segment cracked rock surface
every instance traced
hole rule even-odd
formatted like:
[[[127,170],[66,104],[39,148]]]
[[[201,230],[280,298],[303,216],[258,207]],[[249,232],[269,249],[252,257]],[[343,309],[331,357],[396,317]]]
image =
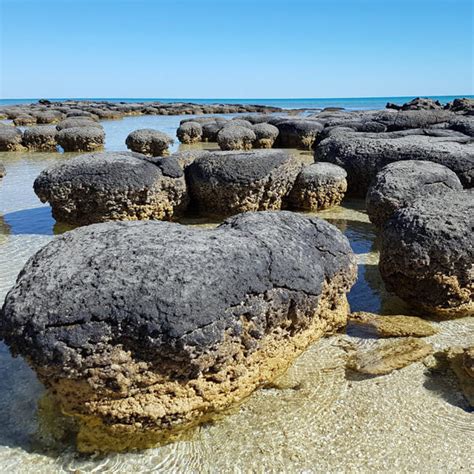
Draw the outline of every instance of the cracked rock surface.
[[[436,194],[443,195],[450,191],[462,191],[463,187],[456,174],[448,168],[442,165],[426,161],[416,161],[408,160],[389,164],[380,171],[370,185],[366,198],[366,209],[372,223],[380,229],[396,210],[405,207],[418,198],[430,196]]]
[[[356,262],[346,237],[332,225],[322,220],[287,212],[260,212],[235,215],[216,229],[206,230],[158,221],[108,223],[83,227],[59,236],[30,259],[7,297],[1,313],[0,334],[15,355],[24,356],[64,410],[79,421],[78,446],[81,451],[121,450],[152,445],[171,433],[209,419],[211,415],[239,402],[257,388],[279,375],[314,340],[345,325],[348,309],[346,294],[356,279]]]
[[[393,292],[413,306],[425,311],[446,316],[470,315],[474,314],[474,274],[474,247],[471,242],[474,229],[474,194],[470,191],[457,192],[452,191],[445,194],[419,198],[407,207],[398,210],[387,222],[383,230],[379,268],[382,277],[388,290]]]
[[[256,150],[248,152],[209,152],[200,156],[186,168],[186,173],[190,194],[201,214],[224,216],[246,211],[269,210],[276,210],[281,208],[284,201],[291,189],[301,166],[290,154],[282,150]]]
[[[53,217],[58,221],[71,224],[82,225],[113,220],[170,219],[184,211],[188,203],[186,185],[182,169],[174,158],[148,158],[140,154],[128,152],[104,152],[83,155],[73,158],[68,161],[42,171],[34,183],[34,190],[42,202],[49,202],[52,208]]]

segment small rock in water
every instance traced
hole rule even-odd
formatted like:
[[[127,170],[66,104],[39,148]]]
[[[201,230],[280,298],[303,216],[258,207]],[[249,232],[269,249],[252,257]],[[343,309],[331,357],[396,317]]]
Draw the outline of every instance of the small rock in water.
[[[431,336],[439,332],[431,324],[421,318],[413,316],[397,315],[384,316],[366,312],[354,312],[349,317],[350,322],[355,324],[364,326],[374,331],[380,337],[405,337],[409,336],[416,337],[422,337]]]
[[[431,345],[421,340],[413,338],[407,338],[402,340],[382,344],[368,352],[358,353],[353,356],[348,360],[347,367],[352,370],[365,374],[372,375],[381,375],[388,374],[395,370],[408,366],[412,363],[420,360],[432,353],[433,349]]]

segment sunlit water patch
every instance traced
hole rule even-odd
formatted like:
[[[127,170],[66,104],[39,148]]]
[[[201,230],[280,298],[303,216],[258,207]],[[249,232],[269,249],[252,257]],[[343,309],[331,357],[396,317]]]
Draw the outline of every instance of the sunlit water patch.
[[[100,456],[79,456],[70,444],[52,443],[44,431],[45,420],[38,417],[37,404],[45,392],[35,375],[22,359],[13,359],[5,346],[0,343],[0,472],[175,472],[352,471],[473,471],[472,451],[473,419],[452,378],[428,376],[426,368],[421,362],[383,377],[371,378],[347,377],[344,366],[348,347],[369,349],[378,341],[349,326],[347,333],[326,338],[311,346],[280,379],[267,388],[259,390],[231,413],[215,422],[196,429],[187,439],[143,452]],[[49,206],[42,204],[33,192],[32,183],[43,168],[70,158],[73,154],[47,153],[0,153],[0,160],[8,172],[0,184],[0,300],[4,298],[27,259],[56,235],[69,229],[54,222]],[[376,231],[368,219],[362,200],[345,200],[344,205],[315,214],[337,226],[348,238],[357,257],[359,278],[348,296],[352,311],[371,311],[386,314],[411,314],[411,310],[399,299],[386,291],[378,271],[378,244]],[[156,128],[174,136],[180,119],[190,117],[139,116],[104,122],[107,150],[125,150],[124,139],[130,131],[140,128]],[[437,350],[456,344],[466,345],[474,341],[474,326],[472,317],[448,321],[434,321],[441,331],[428,339]],[[213,226],[219,223],[197,218],[186,218],[181,222],[188,225]],[[216,148],[215,143],[184,146],[175,144],[172,149]],[[304,162],[312,162],[311,153],[293,151]]]

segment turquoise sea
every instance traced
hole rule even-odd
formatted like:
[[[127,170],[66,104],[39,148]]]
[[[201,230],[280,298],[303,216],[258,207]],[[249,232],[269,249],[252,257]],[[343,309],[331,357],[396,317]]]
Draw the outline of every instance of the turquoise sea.
[[[226,103],[227,104],[255,104],[272,106],[287,109],[295,109],[299,108],[308,109],[321,109],[327,107],[342,107],[351,110],[362,110],[379,109],[384,108],[387,102],[392,102],[400,105],[415,98],[417,96],[405,96],[403,97],[376,97],[354,98],[277,98],[270,99],[256,98],[243,99],[233,98],[212,98],[208,99],[186,98],[76,98],[71,100],[101,100],[115,102],[151,102],[158,101],[166,103],[173,102],[191,102],[199,104]],[[24,99],[0,99],[0,105],[10,105],[35,102],[39,99],[28,98]],[[474,98],[474,95],[461,95],[437,96],[422,96],[438,100],[442,103],[449,102],[456,98],[463,97]],[[50,98],[51,101],[68,100],[63,98]]]

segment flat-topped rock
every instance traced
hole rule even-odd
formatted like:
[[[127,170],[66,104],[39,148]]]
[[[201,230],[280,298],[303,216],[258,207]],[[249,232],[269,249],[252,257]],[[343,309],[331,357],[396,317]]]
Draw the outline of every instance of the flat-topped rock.
[[[323,125],[319,121],[297,118],[285,118],[270,119],[269,123],[276,126],[279,131],[278,142],[278,146],[286,148],[311,149],[315,142],[318,134],[323,129]]]
[[[0,317],[0,334],[13,353],[24,357],[51,391],[62,411],[77,419],[78,427],[77,443],[80,451],[118,451],[152,446],[180,430],[208,420],[216,413],[242,401],[256,389],[280,375],[296,357],[317,339],[344,326],[348,309],[346,294],[356,279],[356,263],[348,241],[334,226],[322,220],[287,212],[241,213],[215,229],[207,230],[158,221],[109,223],[83,227],[59,236],[31,258],[22,271],[16,285],[8,294]]]
[[[336,129],[330,136],[319,143],[315,150],[315,161],[325,161],[333,163],[344,168],[348,174],[348,194],[364,198],[371,182],[382,168],[391,162],[406,160],[420,160],[434,162],[445,166],[455,172],[464,187],[469,188],[474,186],[474,144],[466,137],[439,137],[400,132],[381,134],[372,134],[352,132],[346,129],[340,131]]]
[[[346,172],[342,167],[329,163],[317,163],[303,167],[298,175],[288,199],[289,207],[296,209],[315,211],[325,209],[340,204],[347,189]]]
[[[114,220],[171,219],[185,210],[188,200],[183,171],[175,159],[171,158],[161,159],[148,159],[142,155],[126,152],[108,152],[82,155],[43,171],[34,182],[34,190],[42,202],[49,202],[52,208],[53,217],[58,221],[72,224],[83,225]]]
[[[253,143],[253,148],[272,148],[276,141],[279,134],[278,128],[273,125],[266,123],[257,123],[252,126],[253,131],[257,137]]]
[[[79,127],[63,128],[56,136],[57,143],[62,147],[65,152],[97,151],[103,148],[105,141],[105,133],[103,129],[95,126],[83,126]]]
[[[24,146],[31,151],[55,151],[57,146],[57,141],[56,139],[58,132],[55,126],[43,125],[45,126],[37,126],[28,128],[24,131],[22,141]]]
[[[458,192],[450,191],[443,195],[425,196],[414,201],[407,207],[399,209],[387,222],[383,231],[379,267],[381,275],[388,289],[413,306],[422,310],[447,316],[466,316],[474,314],[473,283],[474,248],[472,241],[474,222],[474,194],[469,191]]]
[[[57,130],[60,131],[64,129],[70,128],[85,127],[95,127],[103,129],[102,125],[89,117],[73,116],[75,117],[70,117],[63,120],[59,122],[56,126]]]
[[[165,156],[169,154],[169,146],[174,143],[174,140],[166,134],[157,130],[151,129],[140,129],[130,133],[127,137],[125,142],[128,149],[140,153],[150,156]]]
[[[238,123],[234,124],[230,124],[223,127],[217,134],[217,142],[222,150],[250,150],[252,147],[256,139],[256,134],[250,127],[238,125]]]
[[[22,143],[22,134],[21,130],[15,127],[6,125],[4,126],[0,126],[0,151],[9,151],[11,152],[16,151],[20,151],[24,150]]]
[[[200,213],[206,215],[224,216],[246,211],[269,210],[275,210],[280,209],[292,187],[301,166],[289,153],[281,150],[258,150],[247,152],[209,152],[199,157],[190,165],[185,170],[192,199],[197,206]]]
[[[408,160],[391,163],[379,171],[369,188],[366,198],[366,204],[367,212],[372,223],[381,229],[389,218],[393,215],[395,211],[410,204],[417,198],[426,197],[436,194],[442,195],[450,190],[461,191],[463,187],[456,174],[447,167],[433,162]]]

